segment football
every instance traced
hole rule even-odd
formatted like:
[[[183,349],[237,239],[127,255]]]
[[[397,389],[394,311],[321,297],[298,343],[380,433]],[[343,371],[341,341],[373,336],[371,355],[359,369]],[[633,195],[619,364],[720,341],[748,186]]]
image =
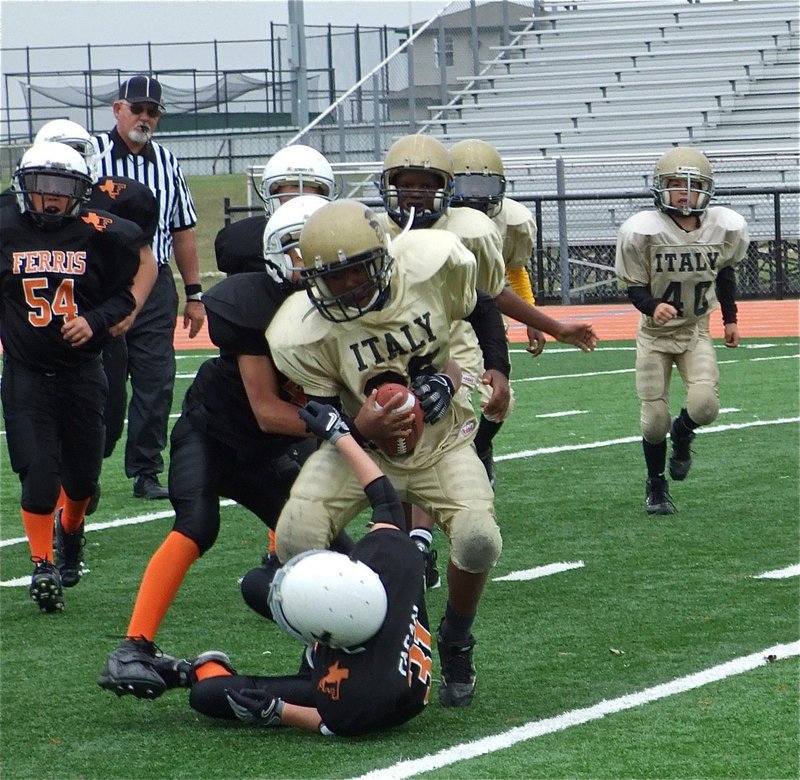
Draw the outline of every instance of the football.
[[[380,408],[398,393],[405,393],[407,397],[405,403],[400,406],[397,411],[406,411],[410,409],[414,411],[414,421],[411,433],[405,437],[394,437],[374,442],[386,455],[409,455],[415,447],[423,430],[423,411],[417,397],[404,385],[389,382],[378,387],[375,400],[376,408]]]

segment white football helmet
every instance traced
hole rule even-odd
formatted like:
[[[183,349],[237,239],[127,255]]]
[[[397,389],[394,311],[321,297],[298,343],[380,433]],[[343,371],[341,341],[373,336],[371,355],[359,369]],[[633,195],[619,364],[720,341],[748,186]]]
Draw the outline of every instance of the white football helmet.
[[[295,556],[277,571],[269,589],[268,606],[277,624],[291,636],[309,645],[317,642],[335,648],[356,651],[377,633],[383,624],[387,613],[387,597],[385,589],[377,573],[363,562],[353,560],[343,554],[327,550],[310,550]]]
[[[296,185],[300,191],[291,195],[315,194],[330,200],[336,197],[335,179],[331,165],[321,153],[307,145],[298,144],[285,147],[272,156],[265,166],[260,186],[255,189],[263,202],[268,215],[273,214],[281,203],[280,194],[275,191],[283,185]],[[309,186],[315,189],[308,190]]]
[[[385,228],[371,209],[356,200],[340,200],[327,203],[308,218],[301,232],[299,245],[304,267],[300,274],[312,302],[323,317],[334,322],[351,321],[381,307],[388,296],[393,260],[389,252],[390,241]],[[345,269],[352,270],[350,278],[344,282],[348,289],[342,289],[338,273]],[[353,277],[360,283],[353,287]]]
[[[381,197],[389,217],[399,226],[405,228],[412,217],[412,212],[403,206],[396,182],[397,176],[404,171],[415,171],[433,173],[439,179],[435,191],[425,190],[404,190],[408,194],[428,198],[432,195],[432,208],[428,210],[414,209],[411,228],[422,228],[429,227],[441,217],[449,206],[452,193],[453,175],[453,166],[450,154],[444,145],[433,137],[422,134],[411,134],[398,139],[390,148],[385,156],[379,185]]]
[[[34,145],[43,142],[56,142],[65,144],[73,148],[83,156],[93,182],[96,182],[99,176],[99,155],[93,139],[86,129],[73,121],[62,119],[49,121],[39,130],[34,139]]]
[[[494,147],[480,139],[467,139],[457,143],[451,147],[450,152],[453,162],[454,177],[453,192],[451,203],[452,207],[471,207],[486,213],[490,218],[495,217],[501,211],[506,185],[502,159]]]
[[[40,227],[58,227],[64,220],[78,217],[83,204],[89,199],[92,182],[85,160],[77,151],[65,144],[43,141],[31,147],[23,156],[13,176],[13,187],[20,212],[29,214]],[[48,195],[68,198],[66,209],[57,212],[48,207],[44,199]],[[33,195],[41,196],[39,204],[33,201]]]
[[[703,213],[707,208],[711,199],[714,195],[714,183],[712,167],[704,154],[697,149],[679,146],[667,151],[657,162],[654,170],[652,190],[656,207],[666,213],[680,214],[684,216]],[[670,193],[674,191],[680,192],[687,191],[690,197],[692,193],[697,193],[696,203],[693,208],[688,200],[685,208],[672,207]],[[669,181],[678,179],[686,182],[679,187],[670,189],[668,185]]]
[[[299,256],[298,247],[301,229],[309,217],[328,202],[325,198],[315,195],[303,195],[291,199],[277,208],[266,224],[263,236],[263,249],[267,272],[279,285],[295,284],[294,277],[297,271],[289,250],[295,250]]]

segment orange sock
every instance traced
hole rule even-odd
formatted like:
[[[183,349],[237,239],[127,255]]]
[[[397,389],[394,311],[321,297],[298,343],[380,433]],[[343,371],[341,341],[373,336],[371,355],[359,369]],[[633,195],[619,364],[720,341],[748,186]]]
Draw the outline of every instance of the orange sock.
[[[141,583],[127,633],[129,637],[143,637],[153,641],[160,625],[190,567],[200,556],[200,551],[195,542],[178,532],[172,531],[151,558]]]
[[[85,515],[85,511],[91,499],[87,498],[79,501],[75,501],[65,496],[61,518],[61,524],[64,530],[68,533],[72,533],[79,530],[83,526]]]
[[[268,534],[268,553],[272,554],[276,553],[276,548],[275,533],[273,529],[269,529]]]
[[[32,559],[54,562],[53,543],[53,513],[37,514],[21,509],[22,521],[28,541]]]
[[[223,665],[215,661],[208,661],[194,670],[198,680],[202,680],[213,677],[222,676],[232,676],[231,672]]]
[[[63,486],[60,489],[59,497],[58,497],[55,509],[56,511],[59,509],[64,507],[66,496]]]

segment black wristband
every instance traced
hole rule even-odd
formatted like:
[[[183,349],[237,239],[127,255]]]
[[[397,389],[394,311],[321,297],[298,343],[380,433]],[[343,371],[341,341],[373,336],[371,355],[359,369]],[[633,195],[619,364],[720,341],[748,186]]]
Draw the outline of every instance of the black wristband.
[[[202,294],[203,289],[201,284],[189,284],[184,286],[184,290],[187,297]]]

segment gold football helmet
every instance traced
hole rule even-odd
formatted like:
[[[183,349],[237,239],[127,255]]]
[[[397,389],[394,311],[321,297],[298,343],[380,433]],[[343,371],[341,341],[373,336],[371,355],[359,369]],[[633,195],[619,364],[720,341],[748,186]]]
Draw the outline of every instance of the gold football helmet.
[[[656,207],[666,213],[673,213],[685,216],[703,213],[714,195],[714,184],[712,167],[704,154],[697,149],[679,146],[667,151],[657,162],[654,170],[652,190]],[[689,200],[683,209],[671,205],[671,191],[688,191],[690,199],[693,192],[698,194],[694,207]],[[686,181],[679,187],[668,187],[669,181],[676,179]]]
[[[327,203],[312,214],[305,223],[300,234],[299,246],[304,268],[300,271],[301,279],[306,285],[309,297],[322,316],[331,321],[342,322],[350,321],[381,307],[388,296],[393,260],[389,253],[389,236],[373,211],[358,201],[341,200]]]
[[[411,210],[403,206],[401,196],[396,183],[397,176],[404,171],[409,171],[433,173],[438,180],[434,190],[412,190],[404,187],[404,195],[414,194],[422,198],[432,197],[432,205],[428,208],[414,208],[412,228],[428,227],[440,218],[449,206],[452,193],[453,169],[450,153],[443,144],[431,136],[420,134],[411,134],[398,139],[390,148],[385,157],[380,182],[380,193],[388,214],[393,221],[401,227],[405,227],[411,217]]]
[[[493,146],[479,139],[468,139],[456,143],[450,150],[453,163],[454,176],[453,195],[450,204],[455,207],[472,207],[485,213],[490,217],[494,217],[501,211],[506,185],[503,162],[499,154]]]

